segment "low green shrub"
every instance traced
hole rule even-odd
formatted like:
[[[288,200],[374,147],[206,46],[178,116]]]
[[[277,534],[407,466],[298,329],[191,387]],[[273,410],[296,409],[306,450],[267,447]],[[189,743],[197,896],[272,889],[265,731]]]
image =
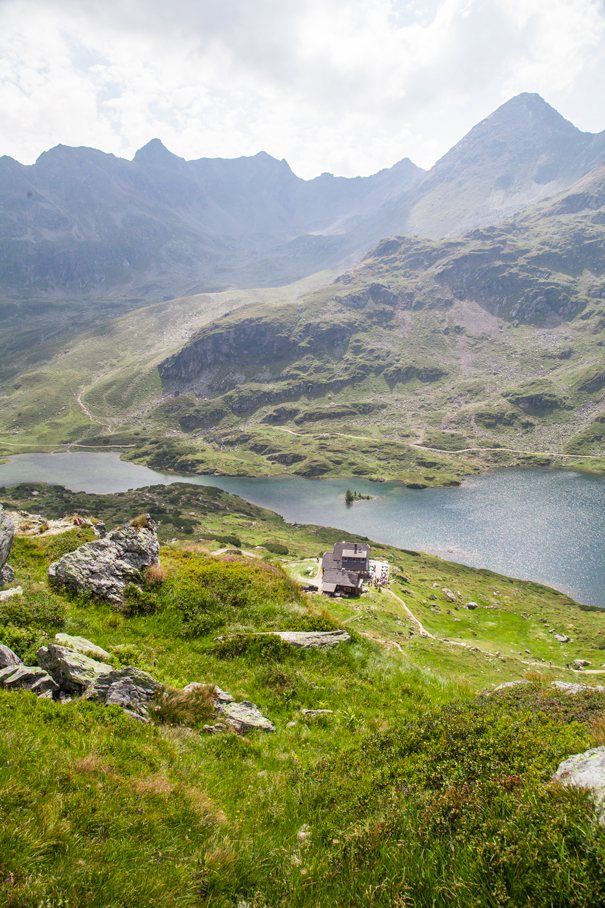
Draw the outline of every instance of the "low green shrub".
[[[212,653],[220,659],[233,659],[239,657],[244,657],[265,662],[280,662],[293,654],[293,647],[276,635],[268,634],[236,634],[218,642],[213,646]]]
[[[263,545],[271,553],[284,556],[289,554],[289,549],[285,545],[278,543],[268,542]]]

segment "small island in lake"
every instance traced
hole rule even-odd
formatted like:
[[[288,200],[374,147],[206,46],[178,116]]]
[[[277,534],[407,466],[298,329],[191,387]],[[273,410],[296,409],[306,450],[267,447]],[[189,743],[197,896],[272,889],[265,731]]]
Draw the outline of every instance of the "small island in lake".
[[[365,495],[347,488],[345,495],[345,501],[347,505],[352,505],[355,501],[364,500],[370,500],[375,496]]]

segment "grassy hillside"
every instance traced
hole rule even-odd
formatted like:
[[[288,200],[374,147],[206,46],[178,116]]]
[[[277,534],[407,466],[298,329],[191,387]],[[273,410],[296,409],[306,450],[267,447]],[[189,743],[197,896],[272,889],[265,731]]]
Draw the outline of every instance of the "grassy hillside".
[[[209,715],[197,703],[144,727],[114,708],[79,702],[55,704],[26,693],[0,693],[0,870],[0,904],[9,906],[135,908],[152,904],[204,906],[428,906],[594,906],[604,899],[605,835],[586,796],[550,785],[549,778],[562,758],[603,742],[603,694],[589,692],[571,697],[549,687],[552,678],[592,683],[601,677],[567,671],[563,662],[580,654],[598,667],[605,645],[603,613],[583,609],[548,588],[454,565],[431,556],[372,546],[391,560],[395,580],[390,590],[343,602],[300,593],[297,581],[318,570],[317,555],[344,534],[338,530],[285,524],[279,517],[218,490],[179,485],[108,496],[91,496],[40,485],[22,485],[3,492],[4,503],[54,517],[75,511],[103,517],[109,526],[146,509],[161,519],[163,580],[146,585],[120,609],[50,591],[45,580],[48,563],[93,534],[82,528],[60,536],[18,537],[10,559],[25,595],[0,604],[0,638],[26,656],[59,630],[82,635],[108,650],[115,665],[136,664],[175,689],[195,680],[218,685],[240,699],[252,699],[277,726],[274,735],[199,734]],[[254,638],[256,631],[344,627],[353,641],[328,652],[302,652]],[[521,677],[533,683],[486,697],[497,684]],[[548,629],[572,633],[571,645],[556,643]],[[272,556],[266,546],[277,540],[289,554]],[[332,709],[319,718],[305,718],[302,709]],[[445,601],[443,587],[453,590],[456,602]]]

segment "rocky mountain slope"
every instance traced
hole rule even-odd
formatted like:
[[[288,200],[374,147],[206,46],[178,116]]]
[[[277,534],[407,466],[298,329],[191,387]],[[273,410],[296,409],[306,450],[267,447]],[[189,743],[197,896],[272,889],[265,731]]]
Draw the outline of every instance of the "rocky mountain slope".
[[[537,95],[523,94],[509,101],[475,127],[426,174],[407,159],[368,178],[345,179],[326,174],[305,182],[294,175],[287,164],[262,152],[250,158],[185,160],[169,152],[158,139],[153,140],[128,161],[93,149],[58,146],[41,155],[33,166],[24,166],[7,157],[0,158],[0,291],[10,299],[69,298],[122,301],[123,309],[160,299],[232,287],[278,286],[360,257],[382,238],[398,233],[437,237],[456,235],[474,227],[492,224],[566,188],[605,161],[605,133],[594,135],[580,132]]]
[[[285,161],[280,162],[266,154],[232,160],[202,159],[188,162],[171,153],[156,139],[144,146],[130,162],[93,149],[58,146],[41,155],[33,166],[24,166],[7,157],[0,159],[0,288],[16,297],[33,296],[142,297],[140,301],[180,295],[214,287],[280,284],[276,271],[254,272],[260,260],[281,248],[281,271],[289,271],[285,263],[294,256],[302,260],[291,269],[297,278],[319,270],[314,260],[310,265],[304,243],[289,247],[301,235],[312,250],[315,234],[345,231],[347,222],[376,211],[385,201],[411,188],[425,173],[407,159],[371,177],[347,179],[325,174],[307,182],[295,176]]]

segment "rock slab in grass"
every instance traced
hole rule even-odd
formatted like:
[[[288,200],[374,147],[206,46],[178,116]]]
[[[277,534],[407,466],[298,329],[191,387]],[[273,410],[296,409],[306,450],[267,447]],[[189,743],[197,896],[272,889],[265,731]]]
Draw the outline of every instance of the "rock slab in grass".
[[[516,680],[503,683],[494,689],[498,691],[521,685],[526,685],[531,683],[525,679],[519,679],[521,680]]]
[[[586,691],[592,691],[605,692],[605,687],[597,685],[593,686],[579,683],[573,683],[560,681],[556,680],[551,683],[551,686],[568,694],[574,694]]]
[[[279,637],[284,641],[296,647],[304,649],[324,649],[331,648],[340,644],[350,642],[351,638],[349,634],[343,630],[337,630],[335,631],[305,632],[271,632],[275,635]]]
[[[600,825],[605,825],[605,747],[597,747],[580,754],[573,755],[561,763],[552,779],[567,786],[585,789],[592,793],[599,816]]]
[[[146,527],[125,526],[114,529],[103,538],[87,543],[50,565],[48,575],[51,582],[76,592],[88,592],[113,604],[123,603],[124,590],[127,584],[140,581],[143,568],[159,563],[159,545],[153,520],[148,518]]]
[[[63,633],[56,633],[55,639],[59,645],[63,646],[80,653],[87,655],[92,658],[94,656],[98,658],[110,658],[110,654],[105,650],[85,638],[78,636],[73,636]]]
[[[221,703],[217,706],[215,700],[215,707],[220,716],[224,720],[226,725],[238,734],[244,735],[253,730],[261,730],[267,732],[275,732],[275,726],[268,718],[264,717],[256,705],[249,701]]]
[[[22,664],[22,660],[8,647],[0,643],[0,669],[10,666],[18,665]]]
[[[0,685],[6,690],[15,690],[19,689],[31,691],[39,696],[43,695],[52,696],[59,688],[55,681],[47,672],[40,668],[13,664],[0,670]]]
[[[107,673],[107,665],[68,648],[51,643],[46,647],[40,648],[37,653],[38,665],[51,675],[61,690],[70,694],[80,694],[100,676]]]

